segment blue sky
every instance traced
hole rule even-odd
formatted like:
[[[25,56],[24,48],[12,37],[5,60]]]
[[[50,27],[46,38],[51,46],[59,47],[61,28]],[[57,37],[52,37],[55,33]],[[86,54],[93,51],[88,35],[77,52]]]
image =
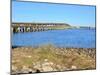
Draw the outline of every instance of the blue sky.
[[[60,4],[56,4],[44,3],[28,2],[22,2],[12,1],[12,22],[50,22],[67,23],[74,26],[93,26],[94,28],[95,24],[95,6],[84,6],[76,5]]]

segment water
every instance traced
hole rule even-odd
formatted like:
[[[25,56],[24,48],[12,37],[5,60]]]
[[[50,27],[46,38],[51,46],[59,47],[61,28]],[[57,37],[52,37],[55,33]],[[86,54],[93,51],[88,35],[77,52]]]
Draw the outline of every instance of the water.
[[[91,30],[87,29],[70,29],[66,30],[53,30],[49,31],[35,32],[19,33],[13,34],[12,41],[12,45],[15,46],[31,46],[33,47],[46,44],[52,44],[58,47],[67,47],[82,48],[95,48],[95,40],[96,42],[95,37],[95,29],[89,29]]]

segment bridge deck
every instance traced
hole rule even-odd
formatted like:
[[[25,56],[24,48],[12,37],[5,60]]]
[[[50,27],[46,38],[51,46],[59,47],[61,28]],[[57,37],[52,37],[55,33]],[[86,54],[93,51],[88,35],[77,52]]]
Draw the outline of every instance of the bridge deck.
[[[15,32],[26,32],[39,31],[52,30],[56,29],[59,28],[57,29],[68,27],[70,27],[70,25],[63,23],[12,23],[12,31]]]

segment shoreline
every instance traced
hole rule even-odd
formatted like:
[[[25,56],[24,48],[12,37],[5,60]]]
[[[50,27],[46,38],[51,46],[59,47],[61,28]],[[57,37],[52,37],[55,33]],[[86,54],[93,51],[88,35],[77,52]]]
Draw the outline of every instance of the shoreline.
[[[54,48],[58,48],[58,49],[62,50],[66,49],[67,50],[73,49],[79,53],[84,51],[85,52],[90,55],[92,54],[93,57],[96,53],[96,48],[78,48],[70,47],[72,48],[68,47],[54,47],[55,46],[51,45],[49,46],[53,46]],[[21,48],[27,48],[31,49],[29,48],[37,49],[35,48],[45,47],[46,45],[43,46],[38,46],[34,47],[26,46],[28,47],[18,46],[12,46],[12,49]],[[47,45],[48,47],[49,45]]]
[[[12,74],[23,73],[37,73],[37,69],[39,73],[40,72],[47,72],[62,71],[77,70],[82,69],[80,70],[84,69],[82,70],[89,69],[95,69],[96,67],[96,49],[94,48],[58,48],[51,45],[45,45],[47,46],[36,47],[38,48],[28,47],[20,47],[12,48]]]
[[[93,47],[94,48],[90,47],[92,48],[88,47],[90,48],[85,47],[87,48],[83,47],[58,47],[51,44],[47,44],[47,47],[49,45],[53,46],[57,48],[64,48],[69,49],[73,48],[74,49],[97,49]],[[18,46],[16,45],[11,47],[12,49],[17,48],[21,48],[22,47],[27,48],[25,47],[30,48],[28,47],[33,48],[38,48],[44,46],[46,46],[46,43],[45,45],[35,46],[31,47],[33,46]]]
[[[96,52],[96,49],[94,48],[58,48],[51,45],[45,45],[47,46],[42,46],[34,48],[32,47],[18,47],[12,48],[12,73],[29,73],[31,71],[32,73],[36,73],[38,69],[41,72],[47,72],[62,71],[72,70],[85,69],[95,69],[96,67],[96,54],[95,56]]]

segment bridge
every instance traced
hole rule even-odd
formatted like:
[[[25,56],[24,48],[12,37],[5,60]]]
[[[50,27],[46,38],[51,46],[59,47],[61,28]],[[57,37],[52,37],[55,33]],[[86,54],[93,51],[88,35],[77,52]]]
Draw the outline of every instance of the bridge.
[[[62,29],[69,28],[71,26],[69,24],[63,23],[25,23],[19,22],[21,23],[15,22],[13,23],[12,23],[11,27],[13,32],[15,33],[20,32],[30,32],[43,31],[49,30]]]

